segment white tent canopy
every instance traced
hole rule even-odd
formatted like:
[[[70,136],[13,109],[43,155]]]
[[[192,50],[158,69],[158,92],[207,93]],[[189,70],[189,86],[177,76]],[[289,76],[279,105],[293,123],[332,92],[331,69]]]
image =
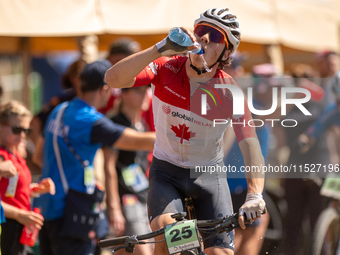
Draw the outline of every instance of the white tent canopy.
[[[77,36],[91,34],[104,33],[104,27],[101,21],[101,17],[97,12],[99,7],[98,5],[98,1],[92,0],[60,0],[56,1],[52,0],[0,0],[0,35],[5,36],[10,36],[33,37],[42,36],[46,37],[53,36]]]
[[[339,51],[339,15],[340,5],[338,0],[224,0],[205,1],[197,0],[79,0],[0,0],[0,36],[15,37],[53,37],[76,36],[92,34],[120,34],[143,35],[165,34],[171,27],[180,26],[192,28],[194,20],[199,17],[200,13],[212,7],[227,7],[239,18],[242,34],[242,41],[263,44],[281,44],[292,48],[309,51],[317,51],[325,48]]]
[[[147,34],[166,33],[171,28],[175,26],[181,26],[192,29],[194,21],[203,12],[212,7],[221,8],[228,7],[232,13],[236,15],[240,23],[243,40],[261,43],[270,43],[277,42],[279,35],[276,29],[276,25],[271,16],[270,0],[246,0],[230,1],[214,0],[212,4],[210,1],[179,0],[163,1],[148,0],[140,1],[136,0],[122,1],[118,4],[113,1],[103,1],[103,15],[105,23],[105,30],[109,33],[123,33],[127,31],[133,34]]]

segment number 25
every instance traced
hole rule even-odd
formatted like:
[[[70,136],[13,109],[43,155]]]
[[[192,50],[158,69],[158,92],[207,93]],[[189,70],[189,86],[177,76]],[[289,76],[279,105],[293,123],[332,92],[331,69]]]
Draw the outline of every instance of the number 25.
[[[189,238],[192,236],[192,231],[190,230],[190,226],[186,226],[181,229],[182,234],[182,238],[188,239]],[[175,229],[170,232],[170,236],[171,235],[175,234],[174,235],[171,240],[171,242],[181,241],[181,237],[179,237],[180,233],[180,230],[179,229]]]

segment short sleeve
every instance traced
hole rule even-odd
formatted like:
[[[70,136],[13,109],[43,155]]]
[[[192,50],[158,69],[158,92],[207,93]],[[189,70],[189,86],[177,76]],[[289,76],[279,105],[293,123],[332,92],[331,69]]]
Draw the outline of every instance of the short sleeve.
[[[134,87],[149,85],[150,83],[154,84],[154,85],[158,83],[162,66],[169,60],[169,58],[163,57],[161,57],[152,62],[141,71],[136,77]]]
[[[228,89],[223,89],[223,95],[222,97],[224,101],[223,104],[227,107],[224,107],[226,111],[226,116],[231,119],[233,129],[235,133],[238,143],[247,138],[257,138],[256,131],[254,126],[251,121],[252,119],[252,115],[248,107],[246,95],[242,92],[244,100],[244,115],[233,115],[234,109],[234,100],[237,100],[233,96],[232,92]],[[224,78],[225,84],[232,84],[239,88],[240,91],[243,91],[240,87],[231,77]]]
[[[244,104],[244,115],[237,116],[233,116],[232,118],[233,124],[233,128],[238,142],[240,142],[245,139],[248,138],[257,138],[256,131],[255,127],[250,125],[254,125],[251,123],[252,117],[252,115],[248,107],[247,103],[247,99],[245,97]]]
[[[126,127],[123,126],[118,124],[113,123],[112,121],[105,117],[94,122],[91,134],[91,143],[94,144],[102,144],[103,146],[110,147],[114,145],[114,144],[119,138],[122,134]]]

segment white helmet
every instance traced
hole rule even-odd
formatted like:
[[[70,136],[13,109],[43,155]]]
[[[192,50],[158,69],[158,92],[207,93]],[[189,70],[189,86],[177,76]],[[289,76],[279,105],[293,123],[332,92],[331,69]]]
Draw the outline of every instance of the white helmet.
[[[235,35],[240,37],[241,33],[240,29],[239,28],[239,24],[236,18],[236,16],[230,13],[228,8],[224,9],[218,8],[211,8],[205,12],[201,14],[200,13],[200,18],[196,19],[194,25],[195,27],[198,23],[205,22],[216,25],[217,27],[221,28],[225,32],[232,47],[230,47],[231,54],[233,54],[236,50],[240,42]]]

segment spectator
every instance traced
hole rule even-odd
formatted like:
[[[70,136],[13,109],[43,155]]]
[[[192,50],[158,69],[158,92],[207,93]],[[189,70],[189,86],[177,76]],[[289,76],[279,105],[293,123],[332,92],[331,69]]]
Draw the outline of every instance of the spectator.
[[[0,162],[0,179],[3,177],[8,178],[13,177],[15,174],[16,176],[17,171],[12,161],[8,160],[6,161]],[[1,224],[5,222],[5,216],[4,211],[1,205],[1,195],[0,198],[0,252],[1,250]],[[0,253],[1,255],[1,251]]]
[[[232,61],[230,65],[228,66],[224,66],[223,70],[227,73],[232,77],[237,80],[239,78],[240,78],[244,77],[245,73],[245,70],[243,66],[242,65],[243,61],[244,61],[248,58],[248,54],[249,53],[236,51],[232,57]]]
[[[309,150],[322,133],[326,131],[329,128],[335,126],[340,126],[340,89],[339,91],[340,85],[340,71],[338,71],[333,80],[333,90],[336,100],[335,104],[330,104],[321,114],[319,118],[307,129],[305,133],[301,134],[299,137],[299,146],[301,147],[300,151],[305,152]],[[338,152],[339,154],[339,149]]]
[[[139,52],[141,49],[141,45],[136,41],[131,38],[127,37],[123,37],[112,42],[109,48],[107,59],[113,65],[132,54]],[[110,97],[106,105],[100,109],[98,111],[106,115],[107,116],[111,116],[115,113],[111,112],[115,109],[115,103],[114,105],[115,100],[120,94],[121,90],[119,89],[115,89],[111,88],[110,91]]]
[[[17,184],[11,195],[9,192],[9,178],[1,178],[0,183],[0,192],[2,200],[1,203],[4,209],[6,219],[6,223],[2,224],[1,247],[2,254],[15,255],[22,251],[23,246],[19,242],[20,236],[24,225],[28,226],[32,225],[39,229],[41,228],[44,219],[38,214],[31,211],[30,202],[30,196],[38,194],[43,194],[49,192],[53,195],[55,191],[54,184],[50,178],[42,179],[39,184],[31,184],[31,174],[24,159],[20,155],[17,150],[18,145],[24,140],[31,130],[29,126],[31,118],[31,113],[21,104],[15,101],[11,101],[0,106],[0,161],[7,164],[10,169],[12,166],[9,161],[13,164],[17,172]]]
[[[147,213],[146,203],[148,190],[148,180],[144,171],[148,170],[149,164],[147,157],[148,152],[142,151],[134,151],[116,150],[104,149],[105,160],[105,166],[106,176],[117,171],[119,187],[119,193],[120,199],[112,197],[111,187],[113,183],[106,183],[106,187],[108,199],[113,201],[107,204],[114,204],[121,201],[121,205],[116,205],[114,208],[108,208],[109,221],[115,228],[115,235],[127,235],[144,234],[150,231]],[[140,132],[144,132],[150,129],[144,121],[141,114],[141,110],[143,102],[146,96],[147,87],[139,87],[135,88],[130,88],[122,89],[118,114],[112,118],[112,122],[132,128]],[[121,232],[122,226],[116,226],[115,219],[120,212],[114,209],[121,207],[125,220],[125,232]],[[135,255],[151,255],[151,247],[148,245],[140,245],[136,247]],[[133,180],[127,177],[133,175]]]
[[[330,51],[322,51],[317,53],[316,54],[316,65],[317,71],[319,75],[320,80],[319,83],[321,86],[325,91],[325,97],[324,102],[328,102],[329,104],[334,103],[335,99],[333,94],[332,91],[332,78],[340,67],[340,60],[339,56],[336,52]]]
[[[54,108],[59,104],[63,102],[68,101],[74,98],[79,92],[79,75],[82,69],[85,64],[83,60],[77,60],[71,64],[66,72],[62,77],[62,84],[65,89],[61,94],[52,98],[51,99],[36,116],[34,116],[31,122],[31,126],[33,127],[33,131],[30,137],[36,145],[38,138],[41,134],[44,129],[45,124],[49,115]]]
[[[96,110],[106,103],[104,99],[107,97],[108,87],[105,83],[104,78],[105,72],[111,66],[107,61],[97,61],[86,66],[80,76],[80,84],[81,91],[80,95],[72,100],[67,107],[64,113],[63,121],[64,131],[67,131],[67,138],[76,153],[81,157],[82,161],[88,161],[89,167],[93,166],[93,159],[97,150],[103,146],[110,147],[114,145],[117,149],[132,150],[152,150],[155,138],[154,133],[149,132],[141,134],[131,129],[120,126],[115,124],[98,112]],[[41,147],[44,143],[44,157],[39,164],[43,163],[42,174],[43,177],[51,177],[56,183],[56,195],[52,197],[48,195],[43,196],[36,202],[41,206],[45,222],[40,235],[40,250],[41,254],[87,255],[93,254],[95,246],[93,240],[84,240],[73,238],[67,238],[60,235],[61,224],[63,220],[65,201],[65,195],[61,181],[53,146],[53,138],[55,118],[62,106],[58,106],[53,110],[48,119],[44,132],[45,138],[45,142],[42,141],[37,148],[38,152],[43,150]],[[79,192],[86,193],[87,187],[84,182],[84,170],[81,163],[70,150],[65,140],[64,135],[59,135],[57,141],[65,174],[69,187]]]
[[[339,67],[340,62],[339,61],[339,56],[336,52],[332,51],[322,51],[317,53],[316,54],[316,64],[320,79],[321,78],[329,78],[334,76]]]
[[[307,173],[302,176],[297,174],[292,174],[285,179],[283,186],[285,190],[285,198],[287,202],[287,211],[284,228],[284,254],[294,254],[298,252],[300,247],[298,239],[301,234],[302,224],[304,220],[308,219],[312,230],[313,230],[318,216],[324,207],[325,203],[324,198],[319,194],[320,190],[320,185],[322,181],[311,173]],[[330,162],[330,155],[326,138],[324,133],[322,136],[311,150],[304,154],[300,152],[296,142],[298,138],[318,117],[323,110],[330,102],[333,97],[331,90],[324,89],[324,97],[322,101],[311,100],[303,105],[312,115],[304,115],[295,105],[292,109],[285,117],[287,119],[295,119],[299,124],[293,128],[289,128],[277,127],[277,135],[282,143],[289,147],[290,153],[287,165],[297,166],[306,164],[315,164],[328,165]],[[309,67],[305,66],[305,72],[302,65],[295,65],[291,75],[296,78],[296,84],[299,85],[301,81],[299,78],[303,78],[314,79],[309,74],[311,74]],[[308,249],[306,253],[311,252]]]

